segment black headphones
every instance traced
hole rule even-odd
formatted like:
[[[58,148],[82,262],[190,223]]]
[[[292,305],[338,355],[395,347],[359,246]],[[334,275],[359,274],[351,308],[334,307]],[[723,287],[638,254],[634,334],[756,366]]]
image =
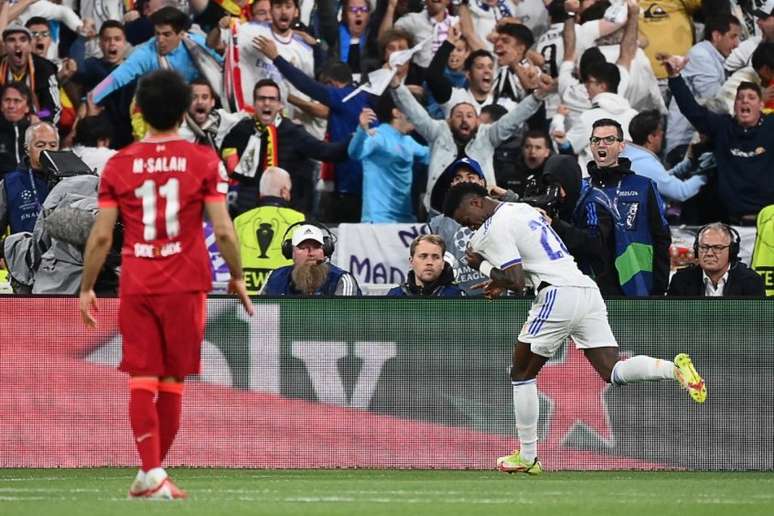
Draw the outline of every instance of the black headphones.
[[[741,237],[737,231],[732,227],[724,223],[711,223],[713,224],[708,224],[701,227],[696,234],[693,246],[694,256],[698,258],[699,241],[701,234],[711,226],[719,226],[726,230],[731,237],[731,242],[729,248],[729,262],[732,264],[737,261],[740,248]]]
[[[335,249],[335,243],[336,239],[332,232],[324,225],[307,221],[300,221],[292,224],[287,228],[283,236],[281,247],[282,256],[289,260],[293,258],[293,251],[292,236],[288,239],[288,235],[294,227],[305,225],[310,225],[319,228],[327,234],[323,237],[322,249],[325,257],[330,259]]]

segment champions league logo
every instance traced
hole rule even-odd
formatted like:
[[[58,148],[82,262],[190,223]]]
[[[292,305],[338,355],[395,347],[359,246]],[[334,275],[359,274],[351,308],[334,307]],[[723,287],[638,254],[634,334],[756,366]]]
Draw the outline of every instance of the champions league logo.
[[[30,203],[34,200],[34,195],[32,191],[27,189],[25,189],[20,194],[22,202],[26,204],[26,203]]]

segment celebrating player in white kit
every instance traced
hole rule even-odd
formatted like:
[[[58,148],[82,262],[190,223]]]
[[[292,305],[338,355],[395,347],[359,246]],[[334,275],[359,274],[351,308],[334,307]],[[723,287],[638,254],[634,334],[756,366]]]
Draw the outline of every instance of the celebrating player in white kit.
[[[687,354],[678,354],[672,362],[641,355],[622,360],[618,356],[618,345],[608,323],[606,306],[594,281],[582,273],[560,239],[538,210],[524,203],[503,203],[489,197],[485,189],[475,183],[461,183],[448,190],[443,213],[475,231],[470,241],[467,257],[469,265],[490,278],[485,287],[487,297],[496,297],[506,289],[520,291],[529,284],[535,288],[536,296],[514,349],[511,372],[516,423],[521,449],[497,459],[497,468],[504,472],[542,473],[542,466],[537,457],[537,432],[539,404],[536,377],[541,369],[570,336],[604,381],[619,385],[648,381],[673,380],[679,382],[696,402],[703,403],[707,395],[706,387]]]

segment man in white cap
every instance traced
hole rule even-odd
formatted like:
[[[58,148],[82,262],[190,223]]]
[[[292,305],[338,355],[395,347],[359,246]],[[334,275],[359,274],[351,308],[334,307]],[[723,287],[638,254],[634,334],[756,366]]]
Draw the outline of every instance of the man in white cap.
[[[361,292],[356,280],[350,273],[332,264],[329,260],[334,250],[334,238],[331,232],[323,226],[307,222],[292,225],[286,232],[282,246],[282,252],[285,257],[293,260],[293,265],[277,268],[269,275],[260,293],[261,295],[284,296],[314,295],[333,296],[360,296]],[[292,238],[286,238],[292,232]]]

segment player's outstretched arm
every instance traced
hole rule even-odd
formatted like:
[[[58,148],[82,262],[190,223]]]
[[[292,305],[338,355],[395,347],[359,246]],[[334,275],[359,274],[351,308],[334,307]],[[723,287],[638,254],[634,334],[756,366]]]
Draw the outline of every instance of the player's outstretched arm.
[[[92,328],[96,327],[96,319],[91,315],[91,310],[97,311],[96,296],[93,290],[94,285],[112,244],[113,229],[118,216],[118,207],[102,207],[98,213],[87,242],[84,254],[84,264],[82,276],[79,303],[82,320],[87,327]]]
[[[206,202],[205,205],[207,213],[212,224],[218,247],[229,269],[231,278],[229,282],[228,292],[238,296],[247,313],[251,316],[254,314],[254,308],[246,289],[240,259],[238,240],[226,207],[225,200],[219,201]]]

